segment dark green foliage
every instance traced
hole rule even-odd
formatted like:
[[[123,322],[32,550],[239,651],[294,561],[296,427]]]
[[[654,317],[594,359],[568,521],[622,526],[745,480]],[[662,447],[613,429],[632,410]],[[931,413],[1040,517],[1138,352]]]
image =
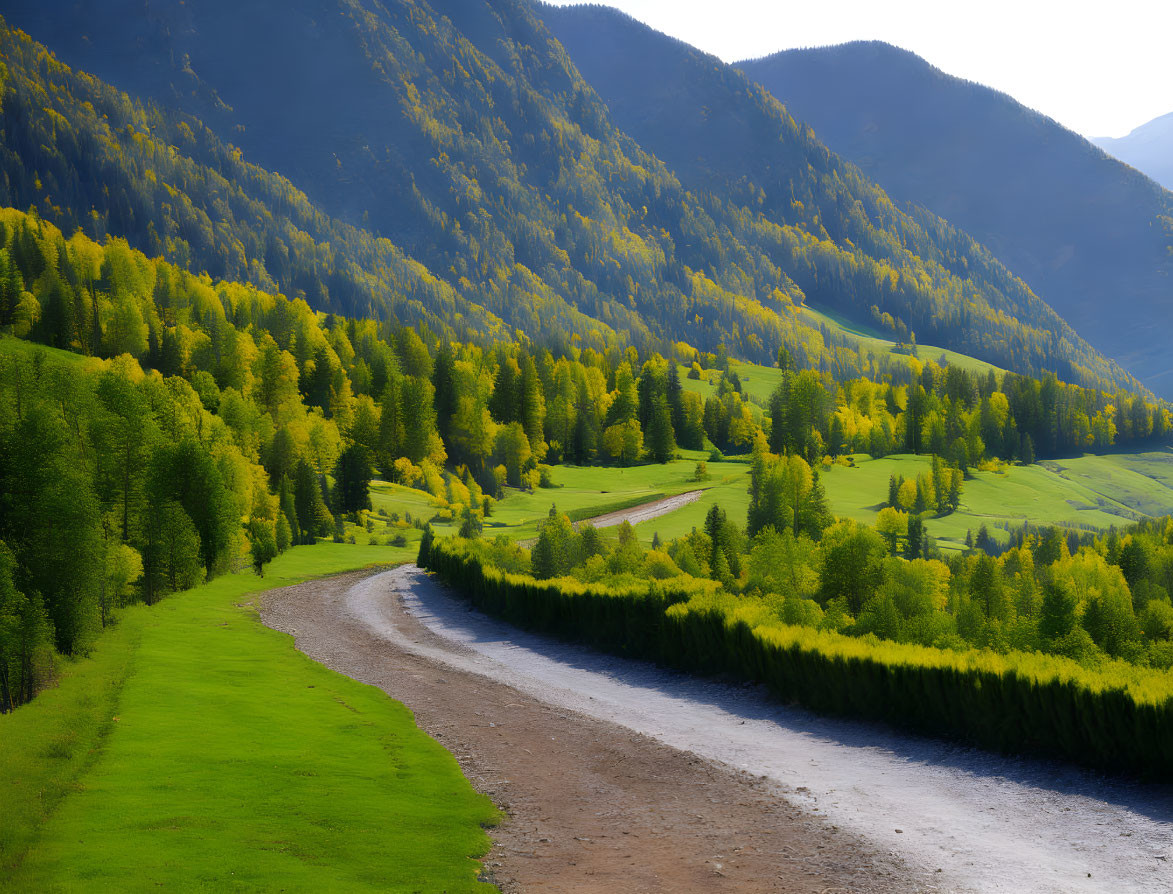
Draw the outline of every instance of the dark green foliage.
[[[17,590],[14,579],[16,562],[11,550],[0,540],[0,713],[6,713],[31,700],[50,676],[53,640],[52,630],[40,599],[35,594],[31,597]]]
[[[294,485],[294,499],[299,528],[302,536],[301,543],[313,545],[317,537],[329,536],[334,527],[334,520],[326,506],[318,476],[308,462],[303,459],[298,463]]]
[[[264,566],[277,556],[279,550],[273,527],[262,520],[254,520],[249,524],[248,533],[250,552],[253,568],[258,576],[264,576]]]
[[[650,659],[700,673],[729,673],[767,684],[780,698],[818,711],[883,721],[922,733],[947,736],[994,750],[1041,753],[1112,771],[1134,773],[1160,779],[1173,778],[1173,761],[1166,745],[1173,733],[1173,698],[1156,704],[1141,700],[1126,689],[1046,669],[1036,675],[1012,665],[983,667],[980,663],[962,663],[937,650],[906,651],[850,648],[840,640],[786,634],[796,628],[757,628],[731,617],[732,600],[697,601],[668,610],[693,595],[653,586],[637,591],[614,591],[599,587],[576,587],[503,573],[464,551],[457,541],[433,543],[426,565],[478,608],[527,628],[586,643],[617,654]]]
[[[340,456],[334,472],[335,482],[333,492],[335,511],[341,514],[354,513],[371,508],[369,488],[371,477],[371,462],[366,448],[359,444],[353,444],[345,449]]]
[[[154,604],[165,592],[174,592],[192,587],[204,578],[203,546],[199,533],[181,504],[172,500],[153,503],[148,511],[142,540],[143,584],[144,598],[147,604]]]
[[[540,579],[563,576],[581,560],[581,540],[572,527],[569,518],[552,508],[550,517],[543,522],[531,555],[531,564],[534,576]]]
[[[923,520],[918,515],[909,517],[907,537],[904,557],[910,560],[925,557],[925,532]]]
[[[750,500],[747,522],[747,532],[751,537],[766,527],[773,527],[776,531],[791,530],[817,540],[832,520],[817,470],[812,470],[801,456],[774,456],[766,452],[764,441],[760,438],[755,446],[751,467]]]
[[[1077,603],[1075,597],[1061,583],[1049,582],[1044,586],[1042,608],[1039,625],[1039,635],[1045,639],[1057,641],[1069,635],[1075,627],[1077,616]]]
[[[240,514],[234,506],[217,465],[210,455],[195,440],[185,439],[173,446],[163,446],[156,452],[152,462],[149,487],[152,506],[167,507],[164,514],[169,514],[172,506],[178,506],[190,521],[199,539],[199,554],[208,576],[225,567],[234,535],[238,528]]]
[[[84,651],[99,622],[98,597],[102,569],[99,507],[78,440],[52,399],[54,389],[65,403],[74,387],[47,369],[39,385],[47,399],[24,406],[17,417],[0,426],[0,536],[15,556],[14,582],[19,591],[42,601],[52,626],[56,648],[65,653]],[[23,373],[13,363],[6,372],[16,377]]]
[[[853,615],[857,615],[875,594],[883,580],[883,561],[887,551],[882,537],[871,529],[848,521],[841,522],[827,533],[823,544],[822,585],[820,599],[825,603],[840,599]]]

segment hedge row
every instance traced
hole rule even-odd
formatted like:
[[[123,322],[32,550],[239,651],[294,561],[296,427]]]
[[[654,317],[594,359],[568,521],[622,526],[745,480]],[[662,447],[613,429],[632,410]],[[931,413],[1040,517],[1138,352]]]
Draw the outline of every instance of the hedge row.
[[[988,749],[1059,757],[1100,769],[1173,781],[1173,675],[1117,664],[1103,672],[1086,669],[1064,658],[1021,653],[958,652],[856,638],[780,623],[757,604],[725,594],[702,593],[673,580],[623,591],[565,581],[542,581],[487,566],[455,540],[434,541],[419,563],[437,574],[478,608],[522,627],[589,644],[616,654],[649,659],[688,671],[731,674],[768,685],[779,698],[821,712],[881,721],[916,732],[950,737]]]

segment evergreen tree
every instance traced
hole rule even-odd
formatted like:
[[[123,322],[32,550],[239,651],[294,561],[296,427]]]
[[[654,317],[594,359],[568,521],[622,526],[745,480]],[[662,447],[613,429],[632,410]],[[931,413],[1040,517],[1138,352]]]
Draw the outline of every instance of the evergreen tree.
[[[298,462],[293,485],[294,491],[294,500],[299,530],[301,534],[300,544],[315,544],[317,537],[328,536],[333,527],[333,518],[327,509],[318,478],[311,465],[304,459]]]
[[[666,463],[674,459],[676,447],[671,420],[671,412],[665,397],[661,395],[655,398],[650,411],[649,422],[647,432],[647,446],[650,458],[654,461],[660,463]]]
[[[677,440],[683,442],[683,434],[685,427],[684,391],[680,379],[678,365],[674,359],[669,359],[665,391],[669,410],[672,429]]]
[[[353,444],[341,453],[334,474],[335,482],[333,495],[337,514],[357,513],[371,508],[369,489],[371,474],[370,460],[366,450],[361,444]]]
[[[435,426],[446,449],[451,453],[452,447],[452,417],[456,410],[458,398],[454,359],[450,345],[445,341],[435,359],[431,382],[433,390],[433,399]]]
[[[919,515],[911,515],[908,521],[908,529],[904,557],[909,560],[919,559],[925,556],[924,543],[924,523]]]

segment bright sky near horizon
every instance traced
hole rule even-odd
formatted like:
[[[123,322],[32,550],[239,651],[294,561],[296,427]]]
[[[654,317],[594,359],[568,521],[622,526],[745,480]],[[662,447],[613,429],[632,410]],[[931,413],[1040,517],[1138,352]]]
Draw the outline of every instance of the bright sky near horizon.
[[[617,7],[647,24],[728,61],[759,57],[784,49],[830,45],[855,40],[883,40],[917,53],[945,72],[993,87],[1088,137],[1118,137],[1162,114],[1173,112],[1173,68],[1168,44],[1173,33],[1173,3],[1168,0],[987,0],[978,4],[944,0],[633,0],[607,0],[606,5]],[[551,0],[557,5],[569,5],[582,0]]]

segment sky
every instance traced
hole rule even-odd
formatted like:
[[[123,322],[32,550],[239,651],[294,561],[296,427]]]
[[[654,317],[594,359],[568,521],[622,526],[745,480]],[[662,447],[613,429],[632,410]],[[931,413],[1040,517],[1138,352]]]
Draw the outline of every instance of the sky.
[[[784,49],[830,45],[860,39],[879,39],[913,51],[948,73],[994,87],[1087,137],[1118,137],[1160,115],[1173,112],[1173,67],[1168,46],[1173,29],[1173,3],[1168,0],[979,0],[669,0],[607,0],[606,5],[617,7],[656,29],[672,35],[729,62],[766,55]],[[558,5],[568,5],[578,0],[552,0]]]

